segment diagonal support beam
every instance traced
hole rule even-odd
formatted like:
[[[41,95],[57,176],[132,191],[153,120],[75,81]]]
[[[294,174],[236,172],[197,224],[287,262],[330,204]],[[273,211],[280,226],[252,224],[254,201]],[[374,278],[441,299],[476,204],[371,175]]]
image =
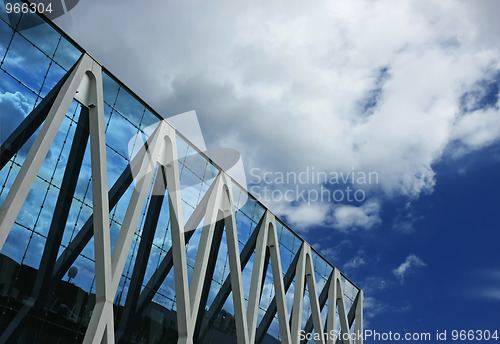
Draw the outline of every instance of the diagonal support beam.
[[[99,312],[93,311],[83,344],[92,343],[101,338],[107,342],[114,342],[113,302],[133,238],[134,233],[137,227],[141,211],[145,202],[157,162],[163,161],[165,156],[170,163],[178,168],[177,159],[168,160],[170,151],[165,146],[165,140],[175,134],[172,127],[165,121],[160,121],[150,138],[151,144],[146,143],[143,148],[147,150],[140,160],[133,160],[136,164],[132,166],[136,173],[136,181],[120,231],[112,253],[109,241],[109,230],[102,232],[96,230],[96,224],[94,220],[94,241],[96,264],[96,304],[95,309]],[[107,209],[108,202],[94,205],[94,215],[103,213],[109,222],[109,209]],[[168,183],[169,175],[167,165],[167,181]],[[103,329],[106,337],[102,337]],[[91,121],[91,133],[92,131],[92,119]],[[160,176],[159,180],[164,183]]]
[[[86,107],[82,107],[78,123],[69,156],[68,161],[63,178],[55,209],[41,261],[37,279],[35,283],[35,296],[42,296],[42,291],[46,290],[49,288],[58,252],[60,246],[70,210],[72,201],[75,191],[85,151],[89,136],[89,112]]]
[[[364,295],[362,290],[360,289],[357,296],[355,301],[356,307],[352,307],[351,306],[351,310],[354,308],[355,313],[354,317],[356,321],[354,331],[355,335],[354,344],[363,344],[363,336],[360,335],[363,333],[364,328],[363,319],[363,301]],[[352,326],[352,322],[351,321],[348,326]],[[349,320],[350,321],[350,317]]]
[[[245,309],[245,303],[241,270],[241,263],[235,216],[233,203],[232,190],[231,186],[227,180],[227,176],[223,174],[224,180],[223,196],[222,203],[223,201],[222,209],[224,213],[224,220],[226,228],[226,239],[228,251],[228,258],[230,271],[234,272],[229,275],[231,285],[231,289],[233,301],[237,340],[237,344],[245,344],[251,342],[248,325],[249,316]],[[260,275],[258,279],[260,282]]]
[[[349,328],[351,328],[353,324],[356,317],[356,311],[358,307],[358,303],[360,299],[362,292],[363,291],[359,291],[352,305],[348,314],[348,320]],[[341,344],[342,342],[341,338],[338,338],[336,342],[336,344]]]
[[[316,340],[316,344],[324,344],[323,328],[321,324],[321,316],[317,291],[316,287],[314,267],[312,262],[311,249],[305,242],[301,251],[296,273],[294,295],[294,307],[292,311],[291,322],[291,337],[293,344],[298,344],[299,342],[302,318],[303,303],[304,295],[303,291],[307,282],[309,297],[311,304],[311,311],[315,332],[318,333],[320,338]]]
[[[84,344],[99,342],[103,344],[114,344],[113,303],[115,291],[112,285],[112,263],[109,259],[111,248],[110,240],[109,211],[107,172],[107,161],[105,135],[103,90],[101,66],[95,63],[87,54],[83,56],[92,64],[86,67],[85,74],[88,84],[80,91],[87,95],[85,104],[89,109],[90,146],[91,156],[92,188],[93,216],[96,296],[96,303],[83,340]]]
[[[279,248],[279,243],[276,230],[275,216],[266,210],[265,219],[259,230],[255,252],[251,282],[252,286],[249,294],[247,314],[248,320],[249,341],[254,343],[256,334],[261,288],[263,284],[263,274],[266,270],[268,258],[266,253],[268,250],[270,260],[272,265],[273,281],[275,287],[278,315],[280,326],[281,341],[285,344],[291,343],[287,306],[285,300],[285,294]]]
[[[194,323],[197,317],[196,314],[198,310],[202,295],[203,288],[206,281],[207,270],[216,224],[221,216],[219,212],[219,206],[222,200],[223,194],[222,195],[223,183],[221,176],[219,175],[215,182],[216,184],[214,192],[210,198],[207,208],[207,212],[204,219],[204,224],[201,233],[194,267],[189,288],[189,297],[191,318],[190,321]]]
[[[52,281],[51,276],[64,231],[76,185],[89,135],[89,117],[87,107],[82,107],[72,144],[67,164],[62,181],[55,208],[39,268],[31,296],[31,302],[27,302],[21,311],[19,311],[2,335],[2,342],[8,342],[14,338],[17,338],[22,324],[25,320],[28,313],[34,308],[41,308],[51,294],[47,292]]]
[[[138,297],[135,311],[131,312],[130,319],[142,315],[146,308],[150,303],[155,294],[172,268],[173,264],[172,249],[170,248],[166,255],[162,260],[159,266],[155,271],[145,287]],[[188,220],[185,226],[186,231],[184,237],[186,244],[187,244],[206,213],[208,201],[214,189],[215,183],[212,183],[211,185]],[[120,333],[122,337],[133,330],[133,324],[132,324],[124,329],[124,334]],[[166,185],[165,180],[163,185]],[[149,258],[145,256],[146,259]]]
[[[166,173],[168,189],[169,208],[171,229],[172,251],[177,308],[177,312],[178,344],[192,344],[192,336],[194,326],[191,322],[191,309],[189,297],[189,289],[187,269],[187,261],[185,249],[185,230],[183,218],[181,197],[180,190],[180,180],[179,167],[177,163],[177,147],[175,137],[175,131],[171,128],[170,132],[165,137],[167,145],[165,152],[169,163],[166,167]]]
[[[0,249],[1,249],[22,207],[39,171],[60,127],[64,117],[83,78],[87,70],[92,67],[94,61],[87,55],[83,55],[80,59],[75,67],[62,85],[54,100],[45,120],[14,181],[0,209]]]
[[[198,309],[198,313],[196,321],[195,329],[193,339],[198,337],[201,326],[206,310],[205,310],[209,294],[216,265],[219,251],[221,243],[224,230],[224,222],[220,220],[217,223],[215,228],[213,240],[210,251],[207,268],[207,273],[205,276],[205,281],[204,281],[200,304]]]
[[[221,171],[209,193],[185,225],[183,221],[179,173],[176,154],[175,129],[162,122],[158,133],[145,146],[160,165],[168,185],[172,243],[172,247],[142,293],[140,292],[163,199],[163,195],[150,204],[145,228],[139,249],[140,261],[134,265],[133,284],[129,292],[119,331],[126,334],[134,314],[141,314],[171,269],[174,268],[177,305],[179,343],[191,344],[195,338],[203,341],[211,325],[232,291],[238,344],[260,342],[277,312],[280,325],[280,332],[283,343],[298,343],[295,333],[300,329],[304,291],[307,283],[310,295],[312,314],[306,325],[311,332],[313,328],[323,338],[316,343],[324,343],[323,333],[335,326],[335,312],[338,305],[342,332],[349,331],[354,323],[356,332],[362,331],[362,291],[359,292],[347,315],[339,272],[334,268],[334,276],[324,288],[318,298],[310,247],[304,243],[294,259],[294,268],[283,279],[275,226],[267,211],[240,254],[230,179]],[[114,343],[113,301],[145,198],[145,193],[152,179],[151,165],[139,164],[139,178],[133,192],[115,248],[111,253],[109,230],[109,210],[114,207],[133,181],[134,169],[127,167],[109,193],[107,187],[106,150],[104,130],[101,67],[86,54],[60,83],[60,88],[39,105],[1,147],[3,167],[38,128],[43,125],[0,210],[0,249],[4,243],[51,145],[73,97],[82,102],[88,114],[91,148],[94,212],[61,257],[56,261],[57,255],[79,173],[66,176],[71,165],[78,165],[74,169],[81,167],[83,152],[75,153],[75,161],[68,164],[38,275],[31,300],[36,307],[42,305],[49,292],[61,278],[94,235],[96,269],[96,305],[83,343]],[[209,309],[205,312],[206,305],[224,226],[226,227],[230,273]],[[269,262],[271,262],[276,295],[257,330],[258,309]],[[192,282],[188,283],[185,246],[204,217],[204,222]],[[255,257],[248,306],[245,310],[241,273],[255,250]],[[288,322],[285,295],[295,276],[296,282],[291,322]],[[327,321],[324,330],[321,322],[321,311],[329,300]],[[75,137],[73,145],[81,141],[86,143],[89,135],[84,133],[80,140]],[[78,96],[81,86],[85,91]],[[354,344],[362,343],[355,339]]]
[[[160,264],[151,277],[143,291],[142,291],[138,301],[136,313],[137,315],[141,315],[156,293],[172,268],[173,266],[172,248],[170,248]],[[191,215],[185,226],[184,238],[186,245],[194,233],[194,231],[198,226],[203,218],[207,208],[208,201],[215,187],[215,183],[212,183],[200,202]]]
[[[337,329],[336,320],[336,312],[338,307],[338,315],[339,317],[341,334],[350,333],[350,329],[357,314],[350,312],[354,309],[355,311],[358,306],[362,306],[362,300],[360,303],[359,297],[360,293],[359,292],[352,306],[348,316],[345,304],[344,295],[342,284],[341,275],[338,269],[334,268],[332,275],[332,280],[329,287],[328,296],[328,315],[326,321],[326,328],[328,332],[334,331]],[[351,344],[352,341],[350,336],[346,338],[342,338],[341,342]],[[327,342],[329,344],[334,344],[334,338],[329,338]],[[336,343],[339,343],[338,339]]]
[[[163,168],[159,166],[154,187],[155,191],[152,195],[149,205],[134,265],[133,271],[123,311],[121,317],[116,336],[117,342],[123,341],[125,336],[133,322],[133,317],[135,312],[148,262],[149,257],[151,250],[155,233],[164,199],[165,189],[165,185]]]
[[[89,242],[93,235],[93,215],[91,215],[68,246],[61,254],[56,263],[52,277],[53,282],[61,280],[78,256]],[[133,181],[133,176],[130,163],[123,171],[109,192],[109,210],[113,209],[129,187]],[[136,165],[138,161],[144,157],[151,143],[152,137],[141,148],[137,155],[133,159],[131,164]]]
[[[62,279],[68,270],[93,236],[93,215],[91,215],[68,246],[60,255],[56,262],[52,276],[52,280],[56,282]],[[124,194],[133,181],[132,173],[128,164],[127,166],[117,180],[109,192],[109,209],[113,209]]]
[[[319,302],[320,312],[322,311],[325,305],[328,298],[328,293],[331,282],[333,278],[333,272],[332,272],[329,277],[322,290],[319,297]],[[311,314],[308,319],[304,328],[304,333],[311,333],[313,329],[313,319]],[[307,339],[306,341],[305,339],[301,341],[301,344],[307,344]],[[325,332],[327,331],[326,327],[325,328]],[[327,324],[325,322],[325,327]]]
[[[256,343],[261,343],[265,336],[272,322],[277,311],[276,296],[274,296],[257,329],[256,336]],[[296,254],[290,264],[284,277],[284,283],[285,295],[288,290],[295,276],[296,268],[299,257],[299,254]],[[302,249],[302,244],[298,251],[299,253]]]
[[[231,272],[227,277],[212,303],[202,324],[200,331],[199,343],[202,343],[208,333],[210,328],[224,305],[231,292]],[[263,216],[245,244],[240,254],[241,266],[241,271],[243,271],[252,255],[255,248],[260,227],[264,220],[264,216]]]
[[[262,274],[261,275],[261,285],[258,299],[261,300],[262,296],[268,269],[270,258],[270,251],[268,247],[266,247]]]
[[[40,127],[47,117],[48,114],[53,105],[57,95],[68,78],[73,73],[76,63],[61,79],[39,104],[25,118],[21,123],[0,147],[0,171],[7,164],[10,159],[14,156],[36,131]]]

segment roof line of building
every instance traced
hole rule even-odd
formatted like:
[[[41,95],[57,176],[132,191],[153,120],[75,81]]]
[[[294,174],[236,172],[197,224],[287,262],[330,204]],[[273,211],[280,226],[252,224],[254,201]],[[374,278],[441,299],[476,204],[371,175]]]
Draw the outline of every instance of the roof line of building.
[[[126,85],[107,68],[101,64],[98,60],[92,57],[95,61],[101,65],[103,71],[128,92],[148,110],[161,120],[167,120],[146,102],[139,95]],[[93,56],[79,44],[69,35],[43,13],[36,13],[40,17],[74,46],[83,54],[85,53],[91,56]],[[273,211],[266,206],[245,188],[240,183],[230,176],[232,182],[234,183],[243,190],[250,196],[261,206],[266,210],[270,211],[276,218],[280,222],[289,230],[302,241],[307,243],[307,241],[288,225],[285,221],[274,214]],[[201,155],[220,171],[224,170],[212,159],[204,152],[200,150],[197,146],[192,143],[189,139],[176,129],[176,133]],[[318,251],[313,246],[309,245],[314,252],[324,260],[332,267],[338,269],[342,276],[350,283],[359,290],[360,288]],[[27,0],[20,0],[25,3],[30,4],[31,2]]]

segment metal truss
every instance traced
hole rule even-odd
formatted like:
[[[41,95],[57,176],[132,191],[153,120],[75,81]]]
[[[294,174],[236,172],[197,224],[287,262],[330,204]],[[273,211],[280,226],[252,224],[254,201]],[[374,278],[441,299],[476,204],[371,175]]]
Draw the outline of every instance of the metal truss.
[[[165,121],[160,121],[154,132],[108,192],[102,81],[102,69],[99,63],[85,53],[77,63],[9,137],[1,147],[1,169],[41,126],[40,130],[0,210],[0,250],[4,244],[39,171],[72,100],[76,99],[83,104],[47,239],[31,298],[0,337],[0,342],[15,342],[27,314],[42,307],[53,289],[90,240],[94,237],[96,289],[96,303],[83,342],[88,343],[107,343],[124,342],[134,327],[134,317],[142,314],[172,268],[174,272],[177,309],[178,343],[202,343],[232,291],[237,339],[238,344],[261,343],[277,313],[281,342],[287,344],[305,343],[299,339],[301,331],[319,333],[316,343],[334,343],[335,339],[326,335],[337,328],[337,312],[342,333],[361,333],[363,329],[363,292],[359,291],[349,311],[346,308],[340,273],[335,267],[318,297],[311,247],[304,242],[284,275],[282,270],[275,216],[267,209],[240,253],[230,178],[221,170],[187,222],[183,221],[179,167],[177,161],[176,130]],[[83,159],[83,152],[90,136],[93,213],[61,255],[57,256]],[[155,193],[151,197],[124,307],[119,323],[114,324],[113,303],[126,260],[156,168]],[[172,246],[147,282],[144,277],[165,193],[168,193]],[[230,272],[210,306],[206,310],[208,295],[222,238],[225,231]],[[109,213],[133,181],[135,184],[114,249],[110,246]],[[275,295],[259,324],[258,315],[263,286],[269,262],[271,266]],[[186,251],[185,247],[203,219],[192,279],[189,284]],[[242,272],[252,256],[254,256],[248,302],[246,307],[243,289]],[[306,284],[311,305],[311,314],[304,329],[302,325],[303,302]],[[287,311],[286,294],[295,278],[292,311]],[[335,343],[362,344],[362,338],[345,338]],[[326,323],[322,323],[321,312],[328,301]]]

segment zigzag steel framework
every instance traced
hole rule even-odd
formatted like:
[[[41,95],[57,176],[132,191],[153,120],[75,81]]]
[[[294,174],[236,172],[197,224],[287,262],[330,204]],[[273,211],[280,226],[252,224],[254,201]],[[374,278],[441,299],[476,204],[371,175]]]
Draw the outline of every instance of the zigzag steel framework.
[[[44,23],[31,29],[18,30],[24,21],[33,20],[33,14],[20,15],[13,20],[2,13],[0,28],[11,37],[1,42],[2,94],[14,97],[20,93],[35,99],[29,114],[15,125],[1,144],[0,243],[0,287],[2,314],[0,318],[0,342],[30,342],[57,339],[62,342],[105,343],[125,342],[171,343],[208,343],[218,341],[244,343],[306,343],[301,334],[315,332],[315,343],[363,343],[359,336],[336,338],[327,335],[333,332],[358,334],[363,332],[362,292],[251,196],[246,205],[235,210],[240,194],[244,191],[227,174],[191,145],[170,125],[114,78],[97,62],[52,24]],[[116,119],[139,130],[156,121],[156,129],[133,160],[139,167],[147,156],[161,156],[174,163],[157,164],[154,171],[142,171],[143,179],[134,182],[129,162],[120,153],[119,128],[113,128]],[[13,61],[21,56],[29,60],[33,55],[23,50],[23,44],[48,60],[48,67],[39,86],[22,73]],[[196,197],[187,194],[183,186],[188,172],[197,176],[201,186]],[[56,41],[53,52],[43,41],[36,41],[40,32]],[[120,91],[134,101],[119,105]],[[131,112],[141,106],[139,124]],[[30,213],[37,213],[34,224],[25,222]],[[80,267],[81,272],[66,275],[71,266]],[[2,113],[2,126],[11,114]],[[124,168],[119,176],[116,172],[116,164]],[[18,254],[20,246],[26,251],[22,257]],[[12,81],[17,81],[17,89],[11,89]],[[108,181],[114,182],[108,192]]]

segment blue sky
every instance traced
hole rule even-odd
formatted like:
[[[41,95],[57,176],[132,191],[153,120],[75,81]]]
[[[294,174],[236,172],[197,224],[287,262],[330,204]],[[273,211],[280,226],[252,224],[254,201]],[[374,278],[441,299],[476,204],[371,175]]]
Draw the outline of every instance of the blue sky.
[[[257,168],[261,173],[299,173],[309,168],[325,172],[374,171],[380,176],[375,184],[349,185],[363,191],[366,197],[362,202],[304,202],[299,199],[262,201],[364,290],[366,325],[376,330],[415,331],[494,329],[500,309],[499,221],[500,123],[500,25],[494,14],[500,10],[498,2],[468,3],[464,1],[414,1],[400,2],[380,1],[290,2],[285,6],[276,0],[260,4],[222,1],[202,2],[102,2],[82,0],[72,11],[56,20],[57,24],[165,117],[195,109],[208,147],[221,146],[239,150],[248,171]],[[294,183],[267,185],[281,192],[296,189]],[[313,190],[321,185],[299,185],[303,190]],[[251,178],[250,185],[265,186]]]
[[[346,272],[366,290],[366,294],[373,306],[366,310],[370,328],[381,330],[427,331],[431,330],[476,329],[496,328],[500,309],[498,252],[497,245],[499,238],[498,206],[500,199],[498,192],[500,185],[497,177],[500,170],[499,150],[500,146],[496,144],[475,154],[453,162],[446,161],[436,164],[437,183],[433,193],[422,197],[411,205],[413,230],[409,233],[401,232],[398,228],[382,225],[391,223],[405,212],[397,201],[385,206],[380,227],[369,235],[359,235],[354,240],[346,235],[346,240],[352,241],[349,247],[356,247],[355,241],[362,242],[360,255],[354,255],[362,258],[364,263],[356,268],[347,268]],[[393,271],[405,261],[410,254],[420,258],[421,263],[413,261],[405,271],[403,279]]]

